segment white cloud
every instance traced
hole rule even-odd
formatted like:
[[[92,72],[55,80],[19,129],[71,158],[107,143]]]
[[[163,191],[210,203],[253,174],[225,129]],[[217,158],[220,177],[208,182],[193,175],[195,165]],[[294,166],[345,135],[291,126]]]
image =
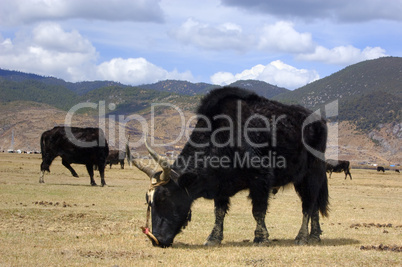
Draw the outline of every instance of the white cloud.
[[[66,32],[57,24],[50,23],[45,23],[39,25],[33,29],[31,33],[22,32],[17,34],[17,37],[13,40],[9,38],[4,41],[0,44],[0,60],[3,68],[15,69],[44,75],[54,75],[69,80],[80,80],[85,77],[85,70],[90,69],[97,57],[97,51],[88,40],[83,37],[76,31]]]
[[[271,84],[290,89],[294,89],[316,80],[320,78],[318,74],[315,70],[298,69],[292,66],[286,64],[279,60],[277,60],[272,62],[265,66],[260,64],[255,66],[250,69],[245,70],[241,73],[233,74],[229,72],[218,72],[211,76],[211,83],[221,85],[226,85],[234,82],[238,80],[243,80],[252,79],[264,81]]]
[[[199,22],[191,17],[177,29],[170,32],[170,36],[184,44],[191,45],[205,49],[212,50],[233,50],[243,52],[255,50],[261,50],[271,52],[280,52],[293,53],[310,52],[314,50],[314,44],[311,33],[300,33],[295,30],[293,22],[285,21],[280,21],[274,24],[267,25],[263,26],[261,31],[255,33],[248,29],[246,34],[240,25],[233,23],[225,23],[218,25],[211,25]]]
[[[300,60],[313,61],[318,61],[330,64],[347,65],[353,64],[361,61],[366,60],[373,59],[381,57],[386,56],[385,50],[379,47],[367,47],[362,50],[350,45],[348,46],[339,46],[332,49],[328,49],[321,46],[317,46],[314,53],[308,54],[299,54],[296,58]]]
[[[67,31],[63,30],[60,25],[53,23],[43,23],[34,28],[30,33],[24,32],[18,33],[16,38],[13,40],[9,38],[4,39],[0,35],[0,56],[1,68],[13,69],[48,76],[53,76],[74,82],[78,81],[97,80],[111,80],[132,85],[155,82],[166,79],[194,80],[191,72],[168,71],[149,62],[143,58],[115,58],[97,65],[98,52],[88,39],[84,38],[77,30]]]
[[[130,58],[128,59],[116,58],[109,61],[104,62],[97,67],[97,77],[101,79],[117,81],[126,84],[138,85],[143,84],[156,82],[160,80],[170,79],[189,80],[194,80],[190,72],[179,73],[177,70],[170,72],[149,62],[143,58]]]
[[[254,41],[254,37],[243,33],[242,29],[239,25],[232,23],[226,23],[216,26],[212,26],[208,24],[202,23],[192,18],[190,18],[178,28],[170,32],[170,36],[185,44],[191,44],[204,49],[217,50],[230,50],[243,51],[250,48],[250,45],[253,45]]]
[[[263,50],[275,51],[284,52],[295,53],[299,53],[308,51],[312,51],[314,48],[314,42],[313,44],[311,33],[301,33],[297,32],[294,28],[294,24],[290,22],[284,21],[280,21],[272,25],[265,25],[263,28],[258,47]]]
[[[42,47],[47,50],[49,50],[67,53],[94,53],[95,49],[90,42],[90,41],[82,37],[78,31],[74,30],[70,32],[66,32],[62,29],[60,25],[53,23],[43,23],[34,28],[32,32],[33,36],[32,40],[35,45]]]
[[[77,18],[82,19],[91,19],[113,21],[150,21],[159,22],[163,21],[163,12],[159,4],[160,0],[118,0],[110,1],[88,0],[83,1],[77,0],[58,0],[54,1],[44,0],[27,1],[23,0],[14,0],[6,4],[1,4],[0,15],[0,24],[11,25],[15,25],[46,20],[61,20]]]

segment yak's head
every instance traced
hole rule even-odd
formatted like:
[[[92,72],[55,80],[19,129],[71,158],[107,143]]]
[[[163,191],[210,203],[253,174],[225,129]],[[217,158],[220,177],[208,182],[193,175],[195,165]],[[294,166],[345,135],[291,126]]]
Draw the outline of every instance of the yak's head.
[[[191,217],[191,209],[192,200],[186,188],[180,185],[179,181],[180,175],[173,170],[167,160],[158,154],[145,143],[150,154],[162,168],[162,171],[155,171],[154,168],[142,165],[141,162],[134,160],[133,163],[136,167],[148,175],[151,181],[150,187],[146,195],[146,200],[148,204],[148,208],[151,212],[152,218],[152,232],[149,232],[152,237],[151,239],[154,246],[167,247],[171,246],[175,237],[187,224]]]

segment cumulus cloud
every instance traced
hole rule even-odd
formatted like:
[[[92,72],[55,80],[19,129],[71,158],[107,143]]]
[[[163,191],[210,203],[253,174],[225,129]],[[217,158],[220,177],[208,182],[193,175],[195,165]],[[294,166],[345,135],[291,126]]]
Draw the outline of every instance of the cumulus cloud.
[[[375,59],[380,57],[387,56],[384,49],[377,47],[367,47],[362,50],[350,45],[348,46],[341,46],[330,49],[320,46],[316,46],[314,53],[304,54],[299,54],[296,58],[300,60],[313,61],[317,61],[330,64],[347,65],[353,64],[361,61],[366,60]]]
[[[136,1],[128,0],[101,1],[95,0],[87,0],[83,1],[77,0],[59,0],[55,1],[41,0],[32,1],[18,0],[13,0],[0,8],[0,23],[7,25],[15,25],[45,20],[59,20],[79,18],[84,19],[91,19],[113,21],[145,21],[162,22],[164,15],[160,5],[160,0],[140,0]]]
[[[155,82],[166,79],[171,79],[194,80],[191,72],[168,71],[149,62],[143,58],[117,58],[98,64],[97,63],[98,53],[95,48],[89,40],[85,38],[76,30],[68,31],[63,30],[60,25],[53,23],[42,23],[36,27],[30,32],[24,32],[18,33],[16,38],[13,39],[0,37],[0,60],[2,68],[13,69],[48,76],[53,76],[74,82],[78,81],[93,80],[111,80],[132,85],[136,85]]]
[[[242,29],[240,26],[233,23],[224,23],[218,26],[214,26],[200,22],[192,18],[190,18],[178,28],[170,32],[170,36],[179,41],[185,44],[191,44],[205,49],[218,50],[228,50],[230,49],[238,51],[243,51],[249,49],[255,41],[253,36],[244,34]]]
[[[402,21],[402,0],[385,1],[381,0],[330,0],[322,1],[300,0],[251,0],[247,1],[241,0],[221,0],[222,5],[240,7],[255,12],[265,13],[283,18],[284,17],[296,17],[310,20],[319,18],[324,19],[333,19],[339,21],[351,22],[356,21],[366,21],[380,19]]]
[[[240,52],[258,51],[268,53],[288,53],[293,55],[297,60],[310,61],[316,61],[345,66],[361,61],[385,56],[385,50],[379,47],[367,47],[362,50],[350,45],[336,47],[331,49],[321,46],[314,42],[312,34],[308,32],[300,32],[295,29],[294,23],[282,20],[272,24],[265,24],[261,30],[253,33],[244,33],[242,27],[233,23],[227,23],[219,25],[213,25],[202,23],[192,18],[190,18],[178,28],[170,33],[171,37],[185,44],[208,50],[220,51],[229,50],[234,50]]]
[[[97,67],[97,77],[105,80],[109,80],[118,81],[122,83],[128,84],[132,84],[136,85],[156,82],[160,80],[172,79],[187,80],[194,80],[190,72],[179,73],[177,70],[170,72],[149,62],[143,58],[130,58],[128,59],[116,58],[109,61],[104,62]]]
[[[75,30],[70,31],[72,32],[67,32],[62,29],[60,25],[53,23],[42,23],[33,29],[32,34],[32,42],[37,46],[42,47],[47,50],[50,50],[58,52],[71,53],[94,53],[95,49],[90,42],[90,41],[81,36],[79,32]]]
[[[245,70],[241,73],[233,74],[229,72],[218,72],[211,76],[211,83],[221,85],[226,85],[234,82],[238,80],[242,80],[253,79],[257,80],[264,81],[271,84],[290,89],[295,89],[320,78],[317,72],[313,70],[299,69],[284,63],[280,59],[272,62],[265,66],[260,64],[255,66],[250,69]]]
[[[3,68],[14,69],[46,75],[54,75],[58,77],[62,77],[68,80],[79,80],[84,77],[82,70],[90,69],[97,57],[97,53],[95,48],[88,40],[83,37],[76,31],[66,32],[58,24],[50,23],[43,23],[34,28],[31,33],[24,32],[18,33],[14,40],[8,38],[0,43],[0,60]]]
[[[263,28],[258,47],[261,49],[266,50],[284,52],[297,53],[309,51],[313,51],[314,44],[310,33],[301,33],[297,32],[294,28],[294,24],[290,22],[284,21],[280,21],[272,25],[265,25]]]
[[[261,50],[271,52],[282,52],[291,53],[312,52],[314,49],[314,44],[311,33],[302,33],[295,31],[293,22],[285,21],[279,21],[273,24],[267,24],[263,26],[261,30],[255,33],[244,33],[242,27],[234,23],[225,23],[218,25],[212,25],[203,23],[191,18],[190,18],[178,28],[170,32],[170,36],[182,43],[198,47],[209,50],[233,50],[241,52],[245,52],[255,50]]]

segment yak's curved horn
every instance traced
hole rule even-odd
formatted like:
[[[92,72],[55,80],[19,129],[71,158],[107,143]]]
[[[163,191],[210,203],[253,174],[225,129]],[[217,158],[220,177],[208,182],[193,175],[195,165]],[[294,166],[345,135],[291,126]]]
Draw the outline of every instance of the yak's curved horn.
[[[129,142],[127,142],[126,145],[126,151],[127,159],[131,165],[131,163],[133,164],[140,170],[145,173],[152,179],[154,175],[157,172],[154,170],[155,169],[148,166],[143,166],[140,162],[135,159],[133,159],[131,154],[129,146]]]
[[[164,173],[166,174],[170,173],[171,168],[170,164],[167,159],[161,156],[149,146],[146,139],[145,140],[145,145],[149,153],[152,157],[162,168]]]
[[[154,169],[150,167],[146,166],[143,166],[141,163],[134,159],[133,161],[132,159],[132,163],[140,170],[145,173],[152,179],[155,173],[156,173]]]

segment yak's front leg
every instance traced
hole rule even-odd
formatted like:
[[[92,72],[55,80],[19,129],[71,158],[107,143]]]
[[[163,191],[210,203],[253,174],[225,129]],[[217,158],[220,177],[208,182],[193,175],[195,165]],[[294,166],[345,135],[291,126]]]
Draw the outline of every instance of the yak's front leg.
[[[253,216],[256,222],[255,237],[253,242],[256,243],[267,243],[270,241],[268,240],[269,234],[267,228],[266,229],[265,219],[267,208],[267,201],[265,201],[265,205],[262,203],[255,204],[253,200],[253,208],[252,210]]]
[[[71,173],[74,176],[72,177],[77,177],[77,178],[79,177],[75,170],[71,167],[70,163],[66,161],[63,158],[62,160],[62,165],[66,167]]]
[[[208,237],[204,244],[204,245],[209,246],[213,246],[220,245],[220,244],[223,239],[223,229],[224,219],[226,214],[229,207],[229,200],[230,199],[227,198],[223,199],[215,199],[214,201],[215,207],[214,211],[215,215],[215,224],[211,233]]]

